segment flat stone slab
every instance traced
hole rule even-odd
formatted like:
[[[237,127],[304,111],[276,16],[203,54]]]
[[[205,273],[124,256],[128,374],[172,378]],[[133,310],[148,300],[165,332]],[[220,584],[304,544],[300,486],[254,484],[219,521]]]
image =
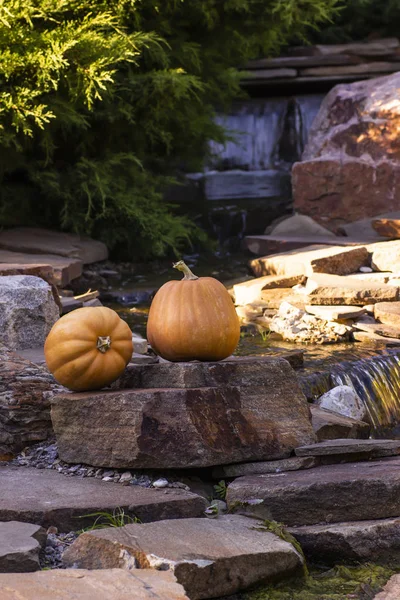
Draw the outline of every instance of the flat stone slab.
[[[400,518],[384,519],[307,526],[290,528],[289,532],[299,541],[307,558],[320,563],[332,565],[345,562],[361,562],[366,561],[392,563],[400,559]]]
[[[400,328],[392,325],[388,325],[377,323],[370,323],[356,322],[353,324],[353,328],[366,332],[389,338],[400,339]]]
[[[17,252],[1,249],[0,252],[0,266],[2,263],[9,264],[21,264],[30,265],[45,264],[51,266],[53,273],[54,283],[60,287],[64,287],[69,284],[72,280],[78,277],[82,274],[82,261],[79,259],[59,256],[54,254],[36,254]]]
[[[398,600],[400,597],[400,575],[398,574],[392,576],[388,582],[384,587],[382,592],[381,592],[375,596],[374,600]]]
[[[353,418],[347,417],[337,413],[312,404],[310,407],[312,418],[312,425],[317,437],[318,442],[329,440],[349,438],[360,439],[368,439],[370,432],[370,424]]]
[[[377,271],[383,271],[400,272],[400,240],[392,240],[394,241],[379,242],[368,246],[368,250],[372,253],[371,266]]]
[[[0,573],[20,572],[31,572],[39,569],[39,552],[46,540],[46,533],[44,529],[38,525],[28,523],[13,521],[8,522],[0,522]]]
[[[203,467],[258,460],[271,460],[289,457],[295,447],[315,442],[307,401],[301,390],[296,375],[286,360],[272,359],[261,361],[237,361],[214,363],[194,363],[190,366],[183,363],[162,363],[132,368],[129,373],[138,372],[138,389],[124,389],[59,395],[53,399],[51,412],[60,458],[68,462],[89,464],[93,466],[129,468],[178,468]],[[163,388],[147,388],[146,382],[151,383],[163,373]],[[210,387],[193,387],[196,377],[200,385],[210,381]],[[174,386],[180,381],[184,381],[182,389]]]
[[[121,567],[124,559],[121,555],[121,549],[137,560],[139,567],[167,568],[171,569],[191,600],[219,597],[235,593],[263,581],[282,578],[302,567],[303,559],[292,545],[270,532],[259,522],[237,515],[227,515],[214,520],[204,519],[185,519],[146,524],[134,524],[119,528],[108,528],[82,534],[63,555],[64,564],[80,568],[99,569]]]
[[[44,527],[55,526],[62,532],[76,531],[94,523],[95,517],[81,518],[90,513],[102,511],[111,512],[118,507],[124,509],[127,514],[138,517],[142,522],[170,518],[197,517],[202,515],[206,505],[205,499],[192,493],[179,489],[150,489],[138,486],[123,486],[90,478],[67,477],[52,470],[43,470],[23,467],[3,466],[0,462],[0,521],[20,521],[39,524]]]
[[[265,461],[227,465],[226,465],[213,469],[212,475],[215,479],[240,477],[247,475],[271,473],[278,473],[288,471],[310,468],[317,466],[319,464],[317,459],[313,457],[290,457],[290,458],[272,461]]]
[[[375,318],[382,323],[392,326],[400,327],[400,302],[380,302],[375,304],[374,311]]]
[[[311,245],[336,246],[346,247],[351,246],[359,246],[372,241],[372,238],[360,237],[339,237],[329,233],[321,235],[314,234],[304,235],[281,235],[273,233],[270,235],[258,235],[246,236],[243,243],[245,248],[257,256],[282,253],[302,248],[306,248]]]
[[[400,454],[400,440],[392,440],[370,439],[363,440],[357,439],[334,439],[328,440],[308,446],[300,447],[295,449],[296,455],[300,457],[311,456],[331,456],[355,454],[367,454],[376,457],[395,456]]]
[[[0,276],[19,275],[28,275],[40,277],[45,280],[49,283],[54,285],[56,283],[54,275],[54,270],[50,265],[41,263],[39,264],[7,264],[2,263],[0,266]]]
[[[328,321],[336,320],[353,319],[361,316],[365,314],[366,312],[365,308],[357,306],[348,306],[344,305],[332,306],[326,306],[306,305],[305,308],[308,313]]]
[[[353,331],[352,336],[355,341],[367,343],[376,342],[376,344],[380,346],[385,345],[391,347],[400,345],[400,339],[383,336],[376,333],[371,332],[359,331]]]
[[[399,288],[378,283],[364,281],[354,278],[322,273],[316,273],[308,278],[306,286],[306,292],[308,295],[308,303],[312,305],[364,305],[376,303],[382,301],[394,301],[398,299],[399,295]]]
[[[233,292],[235,300],[235,304],[240,305],[244,305],[249,304],[260,299],[262,290],[278,288],[290,288],[298,284],[304,283],[305,279],[305,275],[280,276],[270,275],[233,285]]]
[[[273,475],[257,475],[238,478],[228,486],[227,499],[230,508],[238,507],[263,519],[272,519],[290,526],[311,525],[327,522],[337,522],[382,519],[400,516],[400,458],[395,457],[365,462],[347,463],[319,466],[312,469],[287,472]],[[259,503],[245,505],[251,500]]]
[[[312,245],[301,249],[254,259],[249,263],[256,276],[269,275],[297,275],[301,274],[309,276],[315,273],[328,273],[340,275],[347,275],[357,271],[360,267],[368,264],[369,258],[369,253],[365,246],[349,247],[317,245]]]
[[[0,574],[0,596],[2,600],[69,600],[189,600],[182,587],[177,582],[172,572],[168,571],[161,572],[150,569],[133,569],[129,571],[121,569],[113,569],[101,571],[90,571],[74,569],[63,570],[59,569],[39,572],[32,574]]]
[[[107,248],[103,242],[97,241],[85,236],[39,228],[20,227],[1,231],[0,234],[0,248],[11,251],[32,254],[48,254],[80,259],[84,264],[87,264],[107,260],[108,256]]]

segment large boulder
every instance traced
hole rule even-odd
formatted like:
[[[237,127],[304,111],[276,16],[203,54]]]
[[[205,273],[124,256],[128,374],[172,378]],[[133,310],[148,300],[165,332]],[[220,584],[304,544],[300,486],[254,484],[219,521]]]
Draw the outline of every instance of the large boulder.
[[[52,419],[61,458],[67,462],[83,463],[95,466],[129,468],[179,468],[202,467],[258,460],[270,460],[288,457],[296,446],[315,442],[307,401],[300,388],[295,373],[284,359],[265,358],[240,361],[235,360],[216,363],[164,363],[132,367],[120,380],[120,384],[128,388],[75,394],[67,393],[58,395],[52,403]]]
[[[308,215],[324,226],[334,230],[342,224],[396,210],[400,204],[400,140],[398,133],[400,126],[400,113],[397,100],[400,83],[400,71],[392,75],[334,87],[323,102],[309,134],[309,140],[301,161],[294,164],[292,174],[295,210]]]
[[[54,299],[51,286],[45,281],[39,277],[27,275],[18,275],[14,276],[0,276],[0,341],[12,350],[22,350],[42,346],[51,328],[59,317],[59,309]]]

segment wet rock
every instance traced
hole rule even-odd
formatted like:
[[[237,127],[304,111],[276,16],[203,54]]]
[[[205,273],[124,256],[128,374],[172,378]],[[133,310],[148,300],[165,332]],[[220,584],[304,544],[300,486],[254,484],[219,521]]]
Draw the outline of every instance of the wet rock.
[[[360,456],[364,454],[364,458],[374,458],[390,456],[394,456],[400,454],[400,441],[383,439],[333,439],[294,449],[297,457],[337,457],[346,456],[351,459],[352,455]]]
[[[367,409],[353,388],[345,385],[341,385],[333,388],[320,397],[317,402],[320,408],[332,411],[332,412],[361,421],[367,418]]]
[[[15,276],[0,276],[0,329],[2,333],[1,341],[12,350],[32,348],[43,344],[51,328],[59,317],[59,309],[53,297],[51,286],[41,278],[27,275]]]
[[[338,523],[332,524],[314,525],[292,528],[289,531],[299,542],[307,558],[318,563],[333,565],[345,562],[362,562],[366,561],[392,563],[400,559],[400,518],[382,519],[364,521]]]
[[[347,223],[398,209],[400,201],[400,187],[398,182],[400,177],[400,147],[397,133],[400,119],[397,107],[393,104],[400,82],[400,73],[395,73],[389,76],[337,86],[331,90],[324,100],[309,134],[309,140],[303,155],[303,161],[295,164],[292,171],[293,191],[295,209],[310,216],[318,222],[332,230],[343,223]]]
[[[312,245],[301,249],[263,257],[254,259],[249,263],[256,276],[271,275],[284,275],[288,276],[301,274],[309,276],[315,273],[324,273],[340,275],[346,275],[357,271],[361,266],[369,264],[369,251],[363,246],[349,247],[335,246],[326,246]]]
[[[370,432],[370,424],[353,418],[346,417],[316,405],[311,405],[312,425],[317,437],[318,442],[342,438],[347,438],[368,439]]]
[[[316,305],[363,305],[385,301],[394,301],[398,299],[399,293],[399,288],[390,286],[383,284],[363,281],[355,278],[321,274],[314,274],[308,278],[306,286],[309,300],[309,304]]]
[[[318,464],[318,460],[313,457],[307,457],[303,458],[299,457],[290,457],[290,458],[272,461],[264,461],[226,465],[214,468],[212,474],[215,479],[240,477],[241,476],[257,474],[279,473],[293,470],[306,469],[314,467]]]
[[[207,504],[203,498],[181,489],[170,489],[162,490],[148,489],[141,486],[127,486],[115,485],[92,478],[66,477],[52,470],[45,469],[41,470],[36,469],[5,466],[0,465],[1,492],[0,497],[0,521],[8,521],[17,520],[25,522],[34,522],[46,527],[55,526],[62,532],[68,532],[92,525],[97,517],[84,517],[97,512],[112,512],[117,509],[123,509],[127,515],[139,518],[142,522],[170,518],[197,517],[202,515]]]
[[[82,463],[94,466],[126,468],[179,468],[202,467],[254,460],[270,460],[289,456],[295,447],[315,441],[306,400],[300,389],[295,373],[286,360],[270,358],[269,360],[231,361],[216,363],[167,363],[142,367],[138,375],[139,381],[146,383],[139,388],[58,395],[52,406],[52,419],[61,459],[67,462]],[[160,388],[155,383],[163,372],[165,376]],[[147,389],[146,382],[157,389]],[[210,382],[210,387],[199,387]]]
[[[161,572],[150,569],[132,570],[114,569],[103,571],[91,571],[71,569],[69,570],[56,570],[44,571],[33,574],[0,574],[0,593],[2,600],[35,600],[47,598],[63,598],[63,600],[94,600],[155,600],[189,600],[182,587],[177,582],[172,572]]]
[[[272,519],[293,526],[311,525],[322,523],[383,519],[400,516],[400,458],[394,457],[374,461],[325,465],[306,470],[292,471],[274,475],[257,475],[238,478],[228,486],[227,498],[228,506],[232,510],[239,508],[263,519]]]
[[[382,323],[386,324],[391,326],[400,327],[400,302],[380,302],[375,305],[374,310],[374,314],[376,319]]]
[[[262,527],[262,523],[241,516],[230,515],[211,520],[205,519],[183,519],[147,524],[133,524],[120,528],[104,529],[82,534],[64,554],[64,563],[68,566],[75,566],[93,569],[99,569],[121,567],[121,550],[128,552],[141,568],[170,569],[192,600],[220,597],[240,591],[260,582],[285,577],[302,567],[302,558],[293,546]]]
[[[397,600],[400,596],[400,575],[396,574],[398,575],[393,575],[389,581],[384,587],[383,591],[379,593],[379,594],[375,596],[375,600]]]
[[[46,539],[46,534],[44,529],[38,525],[13,521],[8,522],[0,522],[0,573],[23,572],[35,571],[39,569],[39,551],[44,544]]]

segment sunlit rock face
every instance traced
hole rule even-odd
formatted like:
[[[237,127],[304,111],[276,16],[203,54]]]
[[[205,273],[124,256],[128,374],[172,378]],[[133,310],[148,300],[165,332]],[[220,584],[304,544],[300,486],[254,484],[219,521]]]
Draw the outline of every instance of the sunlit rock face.
[[[400,209],[400,72],[389,76],[350,84],[340,85],[332,89],[323,102],[309,134],[309,140],[302,157],[302,162],[295,163],[292,173],[295,210],[308,215],[333,230],[342,224]]]

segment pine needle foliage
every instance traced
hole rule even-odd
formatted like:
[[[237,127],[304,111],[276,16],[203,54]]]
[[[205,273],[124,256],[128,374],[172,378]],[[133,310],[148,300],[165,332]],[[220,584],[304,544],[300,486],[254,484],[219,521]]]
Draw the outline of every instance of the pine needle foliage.
[[[122,249],[126,258],[160,256],[171,250],[177,252],[200,234],[188,217],[180,216],[162,200],[163,191],[182,169],[198,169],[207,155],[207,139],[223,141],[225,134],[213,121],[215,107],[227,105],[240,92],[237,68],[252,57],[275,54],[291,36],[304,37],[309,29],[325,23],[335,12],[338,0],[0,0],[0,226],[36,224],[90,234],[103,240],[112,248]]]

